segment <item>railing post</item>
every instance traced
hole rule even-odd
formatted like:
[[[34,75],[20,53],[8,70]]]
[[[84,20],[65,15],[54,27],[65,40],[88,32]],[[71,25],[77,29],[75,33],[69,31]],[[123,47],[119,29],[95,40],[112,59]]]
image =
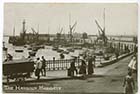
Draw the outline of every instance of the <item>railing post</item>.
[[[48,60],[48,67],[50,71],[51,69],[51,62],[52,61]]]
[[[55,57],[53,57],[53,70],[55,70]]]

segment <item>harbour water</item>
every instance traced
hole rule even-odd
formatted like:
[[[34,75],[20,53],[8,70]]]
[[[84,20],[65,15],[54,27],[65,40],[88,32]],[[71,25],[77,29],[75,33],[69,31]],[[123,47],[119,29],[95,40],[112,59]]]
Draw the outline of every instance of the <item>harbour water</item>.
[[[30,55],[28,53],[32,50],[28,50],[28,45],[27,47],[21,46],[13,46],[13,45],[8,43],[8,41],[9,37],[4,37],[3,40],[5,47],[6,47],[9,49],[6,51],[13,56],[13,59],[17,59],[26,58]],[[45,48],[43,49],[39,49],[36,54],[35,58],[43,56],[46,58],[44,59],[50,60],[54,59],[52,58],[55,57],[55,59],[60,59],[60,53],[56,52],[58,51],[53,51],[52,48],[52,46],[45,46]],[[77,56],[83,51],[81,50],[76,50],[73,52],[68,53],[70,54],[63,54],[65,55],[65,59],[70,59],[72,55],[73,56]],[[7,58],[6,57],[6,53],[4,50],[3,52],[3,59]],[[23,50],[23,52],[16,52],[14,51],[18,49],[19,50]],[[68,48],[63,48],[61,49],[65,50]]]

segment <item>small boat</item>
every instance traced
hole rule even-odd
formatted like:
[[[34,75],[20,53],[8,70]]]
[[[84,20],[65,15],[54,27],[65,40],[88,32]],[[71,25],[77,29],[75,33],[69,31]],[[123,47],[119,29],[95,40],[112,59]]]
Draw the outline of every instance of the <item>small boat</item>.
[[[24,48],[27,48],[27,45],[24,45]]]
[[[31,46],[30,48],[29,46],[28,50],[32,50]]]
[[[58,50],[58,49],[57,45],[56,47],[53,47],[52,50]]]
[[[83,48],[79,46],[73,48],[75,49],[79,49],[79,50]]]
[[[34,48],[39,49],[44,49],[46,47],[43,45],[39,45],[41,46],[34,46]]]
[[[60,53],[64,51],[63,49],[58,49],[57,52],[61,52]]]
[[[79,56],[83,56],[83,53],[79,53]]]
[[[42,45],[43,46],[35,46],[31,48],[28,48],[28,50],[37,51],[40,49],[44,49],[46,47]]]
[[[35,56],[36,55],[36,51],[32,51],[30,52],[29,53],[30,56]]]
[[[63,51],[64,54],[69,54],[69,51]]]
[[[23,50],[21,49],[16,49],[15,52],[23,52]]]
[[[106,54],[104,55],[103,56],[104,60],[109,60],[111,56],[111,55]]]
[[[74,49],[70,48],[66,49],[70,52],[74,52]]]

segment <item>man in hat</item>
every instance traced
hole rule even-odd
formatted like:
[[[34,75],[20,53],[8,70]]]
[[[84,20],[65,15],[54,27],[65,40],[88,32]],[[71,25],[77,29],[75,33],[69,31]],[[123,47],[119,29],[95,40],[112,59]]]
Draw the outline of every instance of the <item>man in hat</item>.
[[[72,61],[70,65],[71,76],[74,76],[74,71],[75,71],[77,75],[78,73],[78,72],[76,68],[75,63],[76,58],[74,57],[72,60]]]
[[[42,61],[41,63],[40,58],[37,58],[36,65],[35,76],[36,74],[38,81],[40,78],[40,74],[42,67]]]
[[[93,70],[93,63],[92,65],[93,60],[91,55],[89,55],[88,62],[88,75],[92,75],[94,71]]]
[[[41,71],[43,76],[46,76],[46,61],[43,55],[42,57],[42,70]]]
[[[131,60],[129,64],[128,63],[128,68],[130,72],[132,72],[136,71],[137,58],[136,55],[134,55]]]

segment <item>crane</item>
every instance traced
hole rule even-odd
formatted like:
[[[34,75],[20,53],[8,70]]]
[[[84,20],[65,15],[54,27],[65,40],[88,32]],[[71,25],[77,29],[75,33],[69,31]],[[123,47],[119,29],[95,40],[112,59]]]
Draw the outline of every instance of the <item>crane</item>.
[[[61,31],[56,34],[56,38],[58,42],[59,43],[60,43],[62,35],[63,29],[63,28],[62,26],[59,30]]]
[[[70,40],[72,43],[73,38],[73,34],[76,28],[77,22],[77,21],[72,25],[73,26],[69,25],[70,33]]]
[[[37,38],[39,37],[38,32],[36,32],[34,28],[31,28],[31,29],[33,32],[33,39],[34,41],[39,39]]]
[[[97,38],[97,42],[99,39],[102,40],[104,43],[105,46],[107,43],[108,38],[107,37],[105,33],[105,8],[104,10],[104,16],[103,14],[104,18],[103,16],[104,20],[104,28],[101,27],[96,19],[95,18],[95,22],[98,28],[99,36]]]

